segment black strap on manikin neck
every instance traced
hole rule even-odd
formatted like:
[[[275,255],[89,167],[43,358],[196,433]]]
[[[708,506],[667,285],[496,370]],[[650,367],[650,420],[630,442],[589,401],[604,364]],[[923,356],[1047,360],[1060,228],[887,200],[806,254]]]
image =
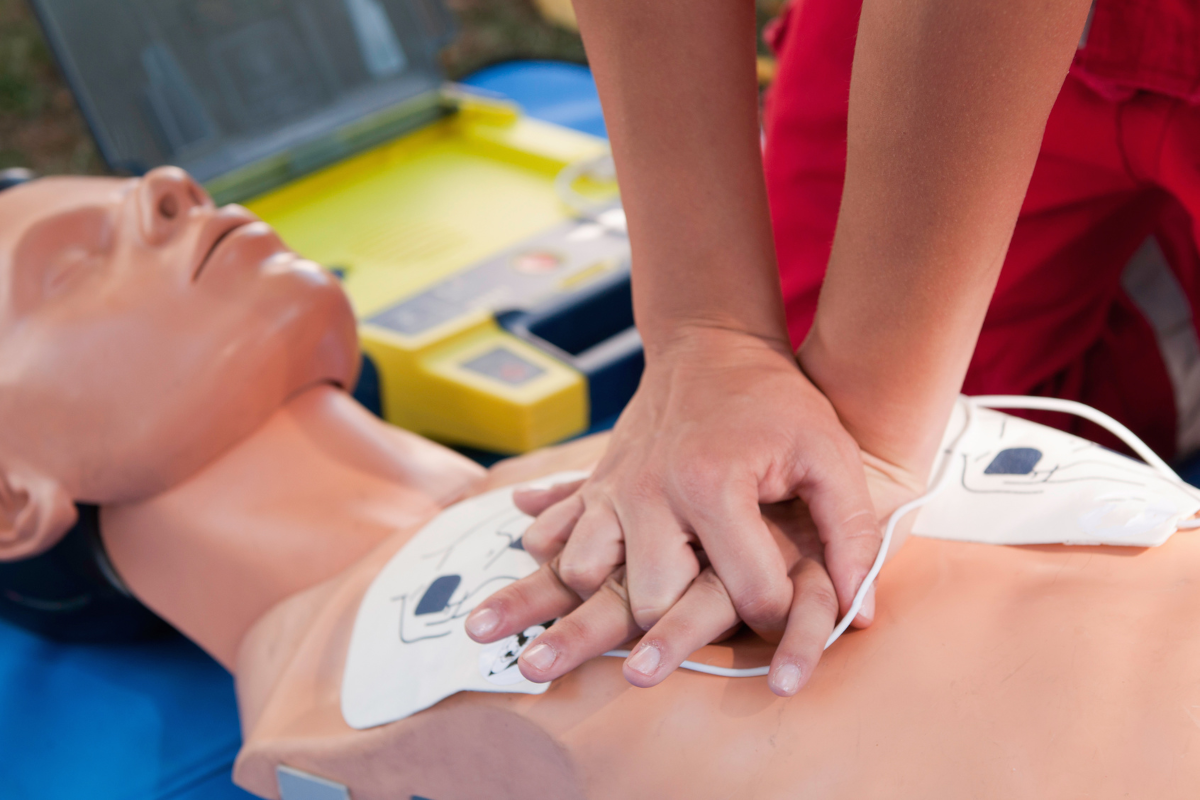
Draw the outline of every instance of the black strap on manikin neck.
[[[28,559],[0,563],[0,618],[51,639],[74,642],[106,642],[138,640],[158,635],[169,629],[168,625],[131,595],[115,571],[106,553],[100,536],[99,509],[95,505],[77,504],[79,515],[76,525],[50,550]]]

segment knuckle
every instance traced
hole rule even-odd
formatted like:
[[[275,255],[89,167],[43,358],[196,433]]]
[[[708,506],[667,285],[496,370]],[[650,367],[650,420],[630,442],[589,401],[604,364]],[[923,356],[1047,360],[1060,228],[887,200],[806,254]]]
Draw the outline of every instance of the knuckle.
[[[711,569],[706,569],[700,573],[694,582],[691,590],[697,593],[702,601],[711,602],[715,601],[725,604],[731,604],[731,599],[724,584]]]
[[[582,596],[589,596],[597,591],[605,581],[606,571],[604,567],[593,564],[572,559],[561,559],[558,565],[558,575],[561,581],[569,588]]]
[[[675,485],[680,495],[689,501],[710,504],[728,490],[729,467],[703,457],[686,458],[675,472]]]
[[[547,516],[533,520],[522,536],[522,543],[528,551],[531,545],[542,549],[560,546],[563,538],[563,526],[555,524]]]
[[[591,509],[606,503],[607,499],[613,492],[613,480],[610,476],[602,479],[594,478],[583,484],[576,494],[582,504],[583,509]]]
[[[504,587],[495,593],[482,604],[492,609],[508,624],[524,624],[528,618],[540,616],[546,608],[556,604],[551,591],[538,573],[534,574]]]
[[[627,607],[629,606],[629,596],[627,586],[624,579],[623,569],[619,569],[604,579],[597,593],[604,593],[620,604]]]
[[[543,569],[547,570],[553,578],[560,585],[571,591],[575,591],[563,578],[561,563],[562,557],[559,555],[552,558],[543,565]]]
[[[808,586],[803,589],[805,603],[830,616],[836,618],[840,611],[840,605],[836,594],[831,586],[825,583],[821,583]]]
[[[644,606],[630,611],[631,615],[639,628],[644,631],[648,631],[659,623],[665,617],[665,612],[662,608],[649,606]]]
[[[598,633],[597,626],[588,615],[575,613],[567,616],[562,619],[543,635],[558,653],[570,656],[577,648],[587,648],[597,637]]]
[[[740,592],[732,598],[739,615],[744,621],[751,625],[768,624],[776,622],[787,616],[792,599],[787,592],[767,587],[754,586]]]
[[[521,545],[530,556],[540,563],[544,563],[555,555],[556,555],[560,548],[556,542],[545,539],[540,536],[531,536],[528,531],[521,539]]]
[[[865,509],[847,517],[843,524],[841,537],[845,542],[855,544],[877,544],[882,538],[882,531],[871,511]]]
[[[626,477],[616,493],[625,498],[632,503],[641,505],[659,503],[662,494],[661,483],[652,472],[644,470]]]
[[[537,589],[535,581],[530,579],[537,576],[530,577],[513,583],[497,592],[489,599],[489,603],[496,611],[504,616],[520,610],[539,605],[540,593]]]
[[[844,528],[841,534],[830,542],[829,560],[831,564],[844,566],[848,563],[870,564],[877,555],[882,543],[883,533],[875,524],[852,525],[848,530]]]

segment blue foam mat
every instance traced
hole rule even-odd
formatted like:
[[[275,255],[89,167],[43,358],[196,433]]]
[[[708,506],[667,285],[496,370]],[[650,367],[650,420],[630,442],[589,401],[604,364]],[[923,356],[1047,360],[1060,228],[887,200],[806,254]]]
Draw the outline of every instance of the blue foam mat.
[[[463,80],[463,84],[505,96],[519,104],[527,114],[533,117],[604,138],[607,134],[594,81],[587,66],[564,63],[532,60],[502,63],[482,70]]]
[[[0,752],[5,753],[0,771],[0,798],[39,800],[186,798],[193,800],[245,800],[251,796],[233,786],[228,775],[240,742],[232,676],[185,638],[174,633],[160,640],[126,645],[60,645],[6,624],[0,624]]]
[[[253,797],[230,783],[230,770],[241,740],[232,681],[227,672],[178,634],[136,645],[70,646],[48,642],[0,621],[0,800],[247,800]],[[514,62],[488,68],[463,82],[516,100],[531,116],[604,137],[605,133],[594,85],[587,67],[550,62]]]

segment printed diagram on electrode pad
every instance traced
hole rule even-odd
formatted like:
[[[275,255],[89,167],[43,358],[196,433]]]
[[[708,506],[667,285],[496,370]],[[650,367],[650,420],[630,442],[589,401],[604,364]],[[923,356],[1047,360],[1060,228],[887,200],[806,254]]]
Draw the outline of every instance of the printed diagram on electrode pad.
[[[541,623],[485,646],[468,637],[463,620],[486,598],[503,587],[535,572],[539,565],[523,547],[523,537],[534,520],[515,507],[512,486],[468,498],[443,510],[394,554],[369,585],[356,616],[343,676],[341,705],[344,718],[353,727],[362,729],[401,719],[460,691],[542,694],[550,685],[532,683],[522,676],[517,662],[526,647],[554,622]],[[543,486],[578,480],[586,473],[566,472],[545,477]]]
[[[1164,480],[1137,462],[1091,442],[1077,439],[1075,445],[1064,453],[1049,457],[1040,449],[1023,442],[997,450],[993,446],[981,452],[961,452],[961,484],[966,491],[979,494],[1041,494],[1054,491],[1056,485],[1095,483],[1097,488],[1128,489],[1146,488]],[[978,421],[980,428],[989,427],[997,429],[989,441],[1004,444],[1012,419],[998,415]]]
[[[503,586],[519,579],[521,575],[497,574],[492,568],[511,550],[523,550],[522,536],[533,520],[512,506],[500,509],[472,526],[446,546],[419,554],[419,559],[432,564],[435,577],[390,599],[399,605],[400,615],[399,638],[405,645],[449,635],[453,624],[467,616],[477,604]]]

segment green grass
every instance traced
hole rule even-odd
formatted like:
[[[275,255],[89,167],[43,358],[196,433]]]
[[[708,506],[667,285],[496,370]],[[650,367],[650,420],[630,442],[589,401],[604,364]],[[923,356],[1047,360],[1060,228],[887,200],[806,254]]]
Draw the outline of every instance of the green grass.
[[[27,119],[36,115],[44,109],[48,93],[45,78],[47,71],[51,67],[49,55],[35,23],[26,15],[4,7],[18,5],[12,0],[0,0],[0,68],[0,115],[18,115]]]
[[[102,171],[102,165],[77,110],[72,96],[63,83],[31,11],[23,0],[0,0],[0,169],[15,166],[30,167],[43,174],[64,173],[93,173]]]

